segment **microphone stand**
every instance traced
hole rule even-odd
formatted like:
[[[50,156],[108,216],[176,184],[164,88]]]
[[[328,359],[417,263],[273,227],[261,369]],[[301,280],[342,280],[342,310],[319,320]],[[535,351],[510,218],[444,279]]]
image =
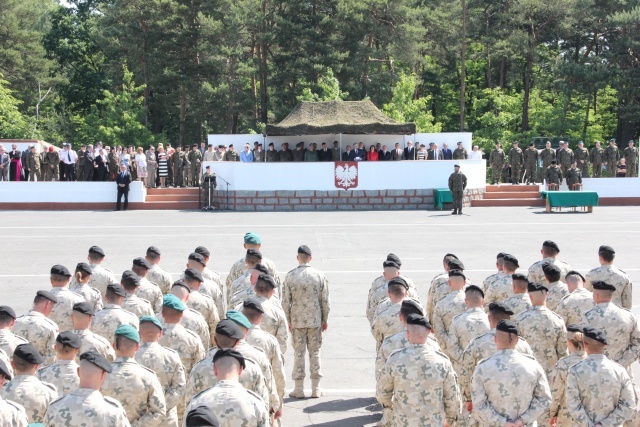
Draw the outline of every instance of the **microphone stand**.
[[[217,175],[216,174],[217,179],[222,180],[226,185],[226,210],[230,210],[229,207],[229,187],[230,183],[224,179]]]

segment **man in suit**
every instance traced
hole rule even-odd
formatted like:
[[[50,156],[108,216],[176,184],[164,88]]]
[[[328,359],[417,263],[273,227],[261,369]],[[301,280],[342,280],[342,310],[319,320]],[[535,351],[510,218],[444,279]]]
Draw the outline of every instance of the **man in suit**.
[[[406,160],[416,160],[416,151],[411,140],[407,142],[407,147],[405,147],[403,155],[403,159]]]
[[[427,160],[443,160],[443,154],[442,150],[438,149],[438,145],[434,144],[431,151],[429,151],[427,158]]]
[[[331,149],[330,151],[327,147],[326,141],[321,144],[321,148],[318,152],[318,160],[322,162],[327,162],[332,160],[332,154]]]
[[[453,154],[451,150],[448,147],[446,143],[443,144],[442,155],[442,159],[447,160],[452,160],[453,158]]]
[[[384,145],[379,151],[379,161],[387,161],[391,160],[391,152],[389,152],[386,145]]]
[[[93,145],[88,145],[84,157],[83,181],[93,181],[94,179],[95,172],[97,169],[97,165],[95,162],[95,155]]]
[[[131,181],[131,176],[127,169],[126,165],[120,165],[120,173],[116,176],[117,190],[117,200],[116,209],[118,212],[121,208],[121,200],[124,195],[124,210],[127,210],[128,206],[128,196],[129,188]]]
[[[355,158],[354,160],[359,161],[365,161],[366,159],[366,150],[363,142],[360,142],[358,146],[353,148],[354,149],[356,153]]]
[[[394,151],[391,152],[391,160],[396,161],[404,160],[403,159],[403,152],[401,148],[399,143],[396,143],[395,146]]]
[[[353,161],[351,157],[352,150],[350,145],[347,145],[346,147],[346,151],[342,153],[342,161]]]
[[[2,145],[0,145],[0,181],[9,181],[10,164],[10,160],[9,156]]]

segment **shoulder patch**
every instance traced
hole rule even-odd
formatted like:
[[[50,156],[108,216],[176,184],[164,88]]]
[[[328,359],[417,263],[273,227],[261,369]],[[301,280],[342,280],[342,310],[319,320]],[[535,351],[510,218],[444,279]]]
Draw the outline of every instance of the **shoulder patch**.
[[[179,353],[177,351],[170,348],[169,347],[161,346],[164,350],[171,353],[176,353],[174,354],[179,355]]]
[[[200,337],[194,332],[188,329],[184,328],[188,333],[191,336],[197,340],[200,341]]]
[[[111,405],[119,409],[122,409],[122,405],[121,404],[118,400],[107,396],[103,396],[104,400]]]
[[[47,382],[41,381],[42,384],[47,387],[53,391],[57,394],[58,393],[57,388],[54,384]]]
[[[152,370],[148,368],[143,365],[139,364],[141,368],[142,368],[146,371],[151,374],[156,378],[156,373]]]

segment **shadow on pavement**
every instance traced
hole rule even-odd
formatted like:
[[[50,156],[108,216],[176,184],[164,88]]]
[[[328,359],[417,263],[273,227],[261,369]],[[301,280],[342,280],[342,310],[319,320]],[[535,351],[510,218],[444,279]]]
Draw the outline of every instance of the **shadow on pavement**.
[[[311,427],[309,426],[318,427],[361,427],[365,426],[374,425],[379,421],[380,415],[372,414],[374,415],[365,415],[341,419],[340,420],[317,423],[310,424],[303,427]]]
[[[381,407],[373,397],[369,397],[365,398],[337,399],[323,402],[303,408],[303,413],[332,412],[347,411],[360,408],[373,412],[376,411],[381,411]]]

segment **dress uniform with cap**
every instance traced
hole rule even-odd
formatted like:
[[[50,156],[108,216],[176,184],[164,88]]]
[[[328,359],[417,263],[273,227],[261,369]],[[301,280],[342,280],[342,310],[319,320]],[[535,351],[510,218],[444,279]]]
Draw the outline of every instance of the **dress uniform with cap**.
[[[116,399],[105,396],[97,389],[85,388],[79,388],[52,402],[47,410],[44,423],[48,427],[81,427],[93,425],[98,426],[131,427],[121,403]],[[92,364],[108,374],[112,372],[111,364],[101,355],[93,351],[87,351],[80,356],[81,364]]]
[[[616,304],[628,310],[632,309],[632,284],[627,274],[610,263],[606,263],[589,271],[585,276],[585,288],[588,290],[593,290],[592,283],[596,281],[602,281],[614,286],[616,289],[612,301]],[[603,253],[614,258],[615,250],[607,244],[599,247],[599,254]]]
[[[51,364],[55,359],[55,353],[53,349],[54,343],[59,332],[58,325],[47,317],[42,313],[32,308],[26,315],[18,317],[12,329],[13,333],[24,338],[26,340],[36,346],[44,358],[44,364]],[[35,298],[44,298],[54,304],[57,303],[57,298],[51,293],[47,291],[38,291]]]
[[[18,345],[28,343],[28,341],[22,337],[13,333],[9,328],[11,324],[7,324],[7,329],[0,329],[0,349],[6,353],[8,357],[12,356],[15,349]],[[15,320],[17,316],[14,310],[8,306],[4,305],[0,307],[0,316],[11,319]]]
[[[79,387],[78,365],[74,359],[69,360],[57,360],[48,366],[41,368],[37,371],[36,376],[41,381],[53,384],[56,388],[59,396],[62,396],[71,392]],[[65,331],[56,336],[56,342],[60,345],[79,350],[83,343],[77,335],[70,331]]]
[[[60,331],[70,330],[73,326],[70,317],[73,305],[80,302],[84,302],[85,300],[82,296],[70,290],[68,285],[61,287],[53,287],[50,291],[57,299],[58,301],[50,313],[49,318],[57,324]],[[51,274],[70,278],[72,275],[66,267],[61,265],[54,265],[50,271]]]
[[[92,331],[109,341],[112,342],[116,330],[120,325],[127,324],[137,329],[139,326],[139,321],[136,315],[124,309],[120,305],[113,303],[107,303],[102,310],[94,314],[92,321]],[[108,290],[114,294],[120,296],[126,296],[124,289],[119,285],[109,285]]]
[[[244,273],[246,272],[247,268],[245,262],[246,255],[233,264],[226,279],[226,291],[228,297],[233,282]],[[277,285],[278,294],[281,295],[281,280],[274,262],[264,256],[261,263],[267,268],[269,273],[276,281]],[[244,244],[253,246],[262,245],[262,240],[261,236],[253,232],[247,232],[244,237]]]
[[[74,329],[72,332],[81,338],[82,344],[78,353],[77,358],[78,362],[80,359],[80,355],[89,350],[94,350],[111,362],[115,359],[115,353],[111,345],[111,341],[106,338],[95,333],[89,329]],[[94,313],[91,307],[87,302],[75,304],[72,311],[92,316],[95,314]]]

